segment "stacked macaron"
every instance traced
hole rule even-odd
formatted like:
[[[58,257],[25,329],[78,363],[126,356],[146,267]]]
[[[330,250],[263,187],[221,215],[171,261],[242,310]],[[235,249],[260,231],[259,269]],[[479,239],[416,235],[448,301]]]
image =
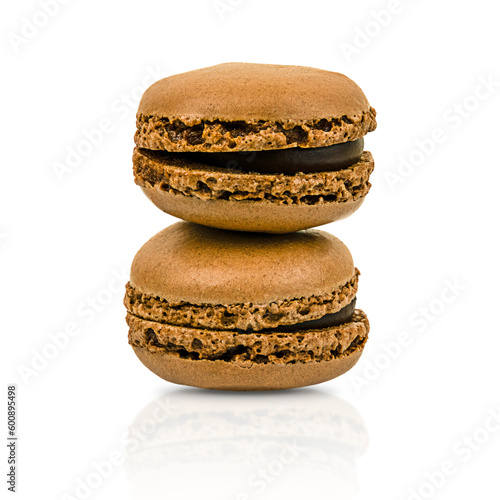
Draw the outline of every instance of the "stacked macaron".
[[[349,216],[360,206],[370,188],[369,178],[374,166],[371,154],[364,150],[363,136],[376,128],[375,112],[358,86],[344,75],[306,67],[229,63],[166,78],[152,85],[143,95],[137,115],[136,147],[133,158],[135,181],[154,204],[162,210],[187,221],[171,225],[148,241],[135,256],[125,298],[130,343],[140,360],[157,375],[172,382],[206,388],[232,390],[266,390],[292,388],[327,381],[350,369],[360,356],[367,339],[369,324],[364,312],[355,308],[359,273],[346,246],[330,234],[309,228]]]

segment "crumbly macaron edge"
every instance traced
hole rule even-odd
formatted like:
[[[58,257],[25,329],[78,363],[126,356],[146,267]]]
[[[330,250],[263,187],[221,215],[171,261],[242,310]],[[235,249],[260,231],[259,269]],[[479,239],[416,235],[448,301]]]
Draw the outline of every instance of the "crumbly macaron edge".
[[[274,302],[266,304],[238,303],[225,305],[203,304],[193,304],[186,302],[170,302],[164,298],[144,293],[137,284],[127,283],[124,304],[128,312],[137,317],[148,321],[190,328],[204,328],[216,330],[246,330],[251,329],[255,331],[274,328],[285,325],[290,325],[321,318],[327,314],[331,314],[339,311],[352,302],[356,295],[358,287],[359,270],[355,269],[354,275],[342,285],[335,290],[328,294]]]
[[[369,178],[374,169],[374,161],[370,152],[365,151],[357,163],[343,170],[312,173],[298,173],[294,175],[274,174],[263,174],[209,166],[173,157],[168,159],[155,152],[136,148],[133,155],[133,166],[135,183],[144,188],[154,187],[166,193],[197,197],[202,200],[256,201],[268,203],[294,205],[315,205],[327,203],[339,203],[361,199],[367,195],[371,187]]]
[[[335,327],[287,333],[279,332],[244,333],[228,330],[220,331],[197,329],[160,323],[139,318],[129,312],[126,317],[129,328],[129,344],[136,348],[145,349],[152,353],[166,353],[183,359],[217,361],[223,361],[243,367],[249,367],[255,364],[289,364],[328,361],[344,357],[364,347],[369,334],[369,322],[364,312],[357,308],[351,321]]]
[[[296,147],[324,147],[358,139],[376,129],[376,110],[370,106],[370,109],[350,116],[325,117],[312,120],[296,121],[289,120],[271,121],[244,120],[231,122],[218,120],[213,121],[195,120],[179,116],[166,117],[137,113],[135,142],[138,147],[155,150],[166,150],[172,152],[220,152],[255,151],[292,148]]]

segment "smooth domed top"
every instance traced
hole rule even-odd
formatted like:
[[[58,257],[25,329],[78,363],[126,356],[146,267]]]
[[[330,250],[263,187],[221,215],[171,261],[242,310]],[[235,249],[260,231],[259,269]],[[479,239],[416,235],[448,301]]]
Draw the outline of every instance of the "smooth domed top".
[[[332,293],[354,276],[355,270],[350,252],[340,240],[321,230],[308,230],[282,235],[226,231],[197,225],[186,222],[179,222],[158,233],[141,248],[133,260],[130,283],[145,293],[174,302],[183,301],[196,304],[236,304],[243,303],[266,304],[281,300],[287,300]]]
[[[167,118],[171,121],[178,119],[188,126],[204,121],[244,121],[253,122],[261,120],[278,122],[283,121],[296,122],[346,117],[351,118],[360,118],[363,113],[369,113],[371,109],[367,99],[357,84],[343,74],[308,67],[280,65],[241,63],[226,63],[168,77],[155,83],[146,90],[140,102],[138,115]]]

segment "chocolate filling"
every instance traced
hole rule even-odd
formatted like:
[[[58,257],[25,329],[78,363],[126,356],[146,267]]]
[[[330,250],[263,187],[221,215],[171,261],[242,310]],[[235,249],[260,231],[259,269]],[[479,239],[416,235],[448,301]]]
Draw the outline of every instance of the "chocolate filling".
[[[304,330],[329,328],[337,326],[351,321],[355,310],[356,300],[356,296],[349,304],[337,312],[336,313],[328,314],[318,319],[306,321],[290,325],[281,325],[275,328],[268,330],[263,330],[262,332],[270,331],[275,332],[287,332],[287,333]],[[252,331],[248,330],[245,332],[249,333]]]
[[[363,152],[364,146],[364,138],[355,140],[326,147],[308,148],[295,147],[287,149],[214,153],[202,153],[198,152],[186,153],[167,153],[186,160],[190,160],[209,165],[247,172],[256,172],[266,174],[277,174],[293,175],[299,172],[308,173],[342,170],[358,162]]]

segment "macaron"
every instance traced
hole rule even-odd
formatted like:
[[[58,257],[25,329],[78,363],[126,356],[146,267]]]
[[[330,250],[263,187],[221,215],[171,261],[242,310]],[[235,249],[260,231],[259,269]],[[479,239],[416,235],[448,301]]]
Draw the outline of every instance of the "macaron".
[[[374,167],[372,155],[364,149],[364,135],[376,128],[376,113],[359,87],[343,74],[308,67],[241,63],[227,63],[172,76],[158,81],[146,90],[139,104],[133,161],[135,181],[151,201],[160,209],[184,220],[222,229],[259,232],[285,233],[314,227],[347,217],[358,209],[370,189],[369,177]]]
[[[331,234],[318,230],[305,230],[284,235],[227,231],[180,221],[158,233],[141,248],[134,258],[124,300],[129,328],[129,342],[138,357],[147,368],[167,381],[202,388],[226,390],[278,390],[317,384],[334,378],[346,372],[359,360],[367,339],[370,324],[363,311],[355,307],[359,273],[346,246]]]

